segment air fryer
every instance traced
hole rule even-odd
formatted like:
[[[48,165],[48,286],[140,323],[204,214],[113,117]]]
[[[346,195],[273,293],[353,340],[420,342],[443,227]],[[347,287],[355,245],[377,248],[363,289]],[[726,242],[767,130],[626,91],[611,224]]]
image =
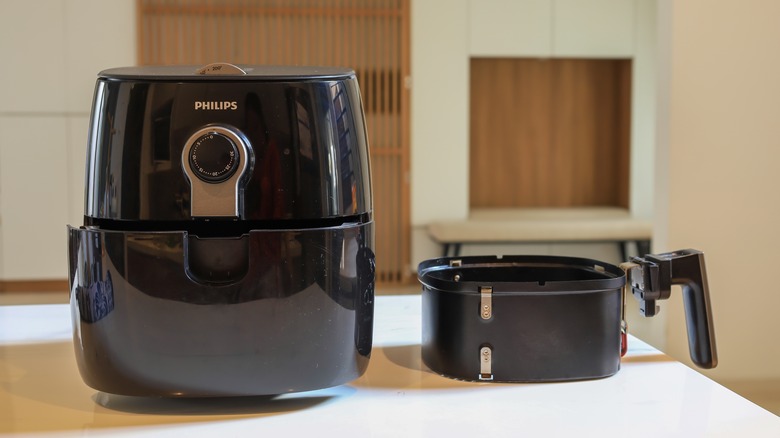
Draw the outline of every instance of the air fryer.
[[[97,80],[89,132],[84,225],[69,228],[69,274],[76,355],[82,377],[89,386],[109,393],[150,396],[211,396],[277,394],[335,386],[355,379],[366,370],[372,346],[374,271],[372,204],[368,148],[360,95],[354,71],[339,68],[269,67],[215,64],[204,67],[135,67],[102,71]]]

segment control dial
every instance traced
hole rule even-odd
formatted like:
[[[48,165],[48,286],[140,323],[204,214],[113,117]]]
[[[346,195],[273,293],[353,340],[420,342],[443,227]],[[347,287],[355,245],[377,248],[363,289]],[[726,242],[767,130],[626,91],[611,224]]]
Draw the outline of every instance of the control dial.
[[[240,157],[238,148],[232,140],[226,136],[217,132],[212,131],[204,133],[193,142],[189,152],[189,165],[195,176],[204,181],[210,183],[219,183],[228,180],[235,172],[239,167],[240,161]]]

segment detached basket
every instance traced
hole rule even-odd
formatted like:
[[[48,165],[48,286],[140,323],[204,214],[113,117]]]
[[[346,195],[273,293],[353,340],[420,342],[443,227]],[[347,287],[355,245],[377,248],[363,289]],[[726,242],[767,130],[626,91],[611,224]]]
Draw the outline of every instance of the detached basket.
[[[423,329],[422,357],[426,365],[439,374],[463,380],[489,380],[507,382],[558,381],[604,377],[612,375],[620,369],[622,291],[625,280],[625,273],[618,267],[593,260],[567,257],[514,256],[505,258],[489,257],[442,258],[423,262],[419,268],[419,278],[423,285],[422,301]]]
[[[646,317],[657,314],[656,300],[669,298],[672,283],[682,285],[691,357],[702,368],[716,367],[717,361],[703,254],[695,249],[663,254],[635,258],[619,267],[592,259],[550,256],[482,256],[432,259],[421,263],[417,270],[422,286],[422,359],[430,369],[447,377],[473,381],[526,382],[564,381],[608,377],[619,371],[621,355],[626,351],[625,297],[624,288],[628,278],[632,293],[640,302],[640,310]]]

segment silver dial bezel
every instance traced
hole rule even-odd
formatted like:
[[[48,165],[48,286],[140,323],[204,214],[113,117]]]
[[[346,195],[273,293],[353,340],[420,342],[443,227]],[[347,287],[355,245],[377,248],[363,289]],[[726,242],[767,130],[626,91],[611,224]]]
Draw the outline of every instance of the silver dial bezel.
[[[233,217],[237,218],[241,216],[243,202],[241,195],[240,185],[252,162],[251,148],[247,139],[237,128],[227,125],[211,124],[203,127],[194,132],[185,143],[181,158],[181,165],[191,187],[190,205],[192,217]],[[195,143],[203,136],[210,133],[215,133],[226,137],[237,146],[239,157],[238,169],[227,179],[219,182],[201,180],[190,166],[190,153]]]

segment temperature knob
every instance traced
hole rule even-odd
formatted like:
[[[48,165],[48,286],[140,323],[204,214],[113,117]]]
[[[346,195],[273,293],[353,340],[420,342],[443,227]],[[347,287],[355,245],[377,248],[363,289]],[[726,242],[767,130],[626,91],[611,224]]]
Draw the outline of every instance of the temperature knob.
[[[228,180],[235,172],[238,168],[240,163],[240,159],[238,147],[231,139],[224,135],[217,132],[211,131],[203,134],[195,139],[189,152],[189,166],[196,177],[206,182],[215,184]]]
[[[190,213],[193,218],[226,217],[237,218],[242,216],[243,202],[243,188],[248,180],[247,173],[253,160],[251,147],[245,136],[233,126],[212,124],[203,127],[192,134],[185,143],[181,155],[181,167],[190,186]]]

